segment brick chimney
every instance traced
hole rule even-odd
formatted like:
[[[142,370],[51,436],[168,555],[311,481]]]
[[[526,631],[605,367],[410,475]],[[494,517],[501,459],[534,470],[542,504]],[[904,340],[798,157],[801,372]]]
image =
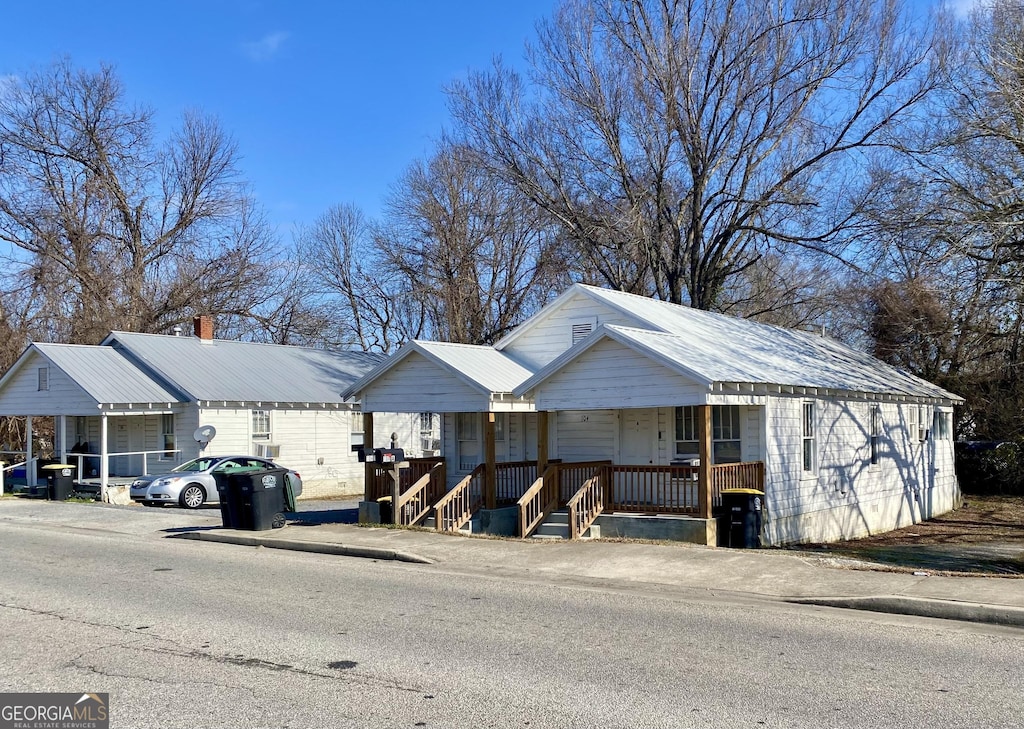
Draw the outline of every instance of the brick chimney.
[[[205,315],[194,316],[193,323],[195,336],[202,340],[212,341],[214,337],[213,320],[211,316]]]

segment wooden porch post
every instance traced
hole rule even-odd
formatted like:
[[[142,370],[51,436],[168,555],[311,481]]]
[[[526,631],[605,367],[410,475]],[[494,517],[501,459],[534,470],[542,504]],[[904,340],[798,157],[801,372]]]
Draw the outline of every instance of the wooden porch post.
[[[493,510],[496,506],[496,468],[495,464],[496,458],[495,435],[495,414],[491,412],[486,412],[484,419],[485,472],[484,487],[484,500],[486,508]]]
[[[697,406],[698,426],[699,457],[700,461],[698,476],[698,502],[699,518],[710,519],[712,506],[711,491],[712,469],[712,406],[708,405]]]
[[[537,477],[540,478],[546,469],[548,464],[548,439],[549,435],[548,424],[548,411],[537,411]]]
[[[376,468],[376,464],[371,461],[373,446],[373,412],[365,412],[362,414],[363,426],[363,448],[367,455],[367,460],[364,465],[364,501],[370,500],[372,486]]]
[[[26,486],[32,488],[36,486],[36,470],[33,463],[33,450],[32,446],[33,434],[33,416],[26,416],[26,431],[25,464]]]

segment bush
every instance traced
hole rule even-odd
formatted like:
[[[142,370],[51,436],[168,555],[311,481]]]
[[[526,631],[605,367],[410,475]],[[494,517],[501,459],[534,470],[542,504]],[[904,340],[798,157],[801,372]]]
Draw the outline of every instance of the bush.
[[[1020,441],[994,442],[988,441],[981,442],[957,442],[956,447],[956,471],[961,490],[964,494],[993,495],[1024,495],[1024,442]]]

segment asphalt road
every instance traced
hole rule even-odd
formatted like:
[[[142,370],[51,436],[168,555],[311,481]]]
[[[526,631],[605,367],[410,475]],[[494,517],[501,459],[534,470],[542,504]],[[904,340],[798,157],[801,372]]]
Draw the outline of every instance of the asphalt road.
[[[412,565],[158,538],[135,529],[119,534],[115,515],[104,529],[0,523],[0,636],[0,691],[110,692],[113,727],[682,727],[1019,727],[1023,713],[1024,632],[1012,629],[747,601],[718,600],[682,592],[579,582],[562,587],[540,582],[454,573],[436,565]]]

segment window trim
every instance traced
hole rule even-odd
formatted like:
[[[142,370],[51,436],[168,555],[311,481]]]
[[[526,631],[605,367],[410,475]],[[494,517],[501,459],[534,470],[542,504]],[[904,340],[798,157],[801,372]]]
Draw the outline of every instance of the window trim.
[[[478,465],[482,457],[481,430],[481,414],[476,412],[461,412],[455,414],[455,438],[457,449],[457,464],[459,472],[469,472]],[[473,444],[475,453],[464,454],[464,444]],[[467,467],[467,462],[463,461],[463,455],[467,455],[475,460],[472,466]],[[467,424],[472,432],[468,433],[464,428]]]
[[[874,466],[878,465],[880,459],[879,450],[882,423],[881,414],[881,408],[879,404],[873,404],[869,406],[869,461],[870,465]]]
[[[818,459],[817,454],[816,431],[816,412],[815,403],[810,401],[802,401],[801,406],[801,456],[802,473],[806,476],[817,474]]]
[[[272,433],[272,426],[271,411],[263,408],[255,408],[251,410],[251,424],[252,430],[251,435],[253,441],[270,441]],[[258,424],[262,424],[261,420],[266,422],[266,429],[262,430],[258,429]]]
[[[169,461],[175,459],[175,454],[167,451],[176,451],[175,416],[173,413],[165,413],[160,415],[160,438],[163,451],[159,455],[158,460],[163,461]]]

